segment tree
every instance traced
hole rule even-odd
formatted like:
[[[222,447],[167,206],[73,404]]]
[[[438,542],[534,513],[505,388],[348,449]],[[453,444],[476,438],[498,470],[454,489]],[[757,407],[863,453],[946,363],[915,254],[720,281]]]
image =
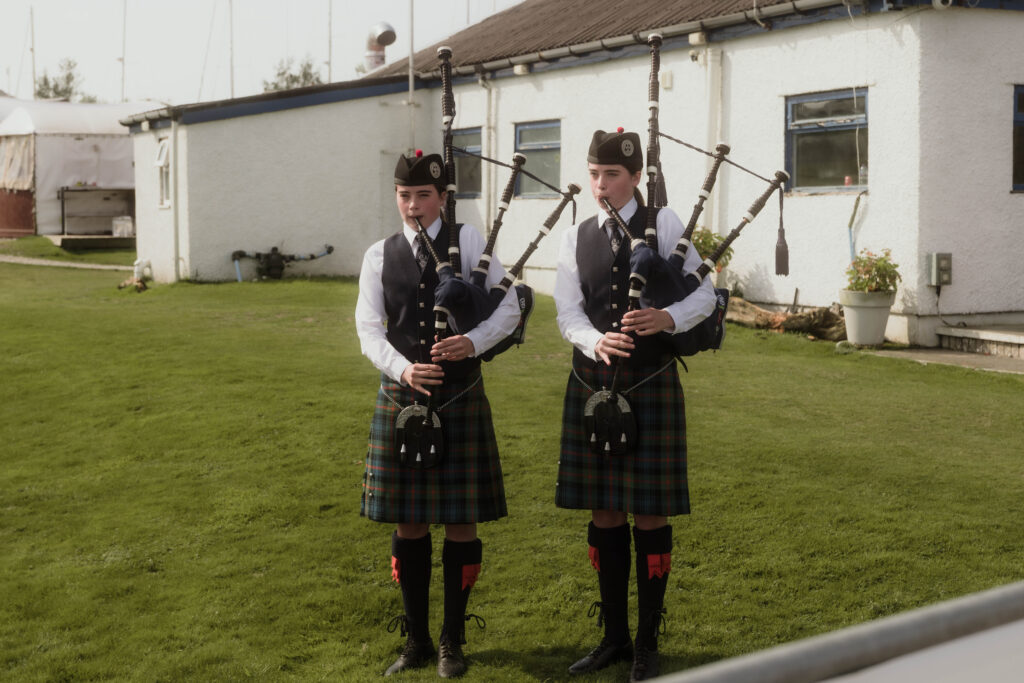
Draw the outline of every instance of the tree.
[[[271,92],[324,84],[310,57],[306,57],[295,67],[294,60],[290,58],[280,61],[277,66],[275,76],[272,81],[263,80],[264,92]]]
[[[58,64],[58,73],[52,79],[45,69],[36,82],[35,95],[36,99],[57,99],[70,101],[74,100],[82,102],[96,102],[97,100],[95,96],[85,94],[80,91],[81,79],[76,72],[77,62],[70,58],[65,58]]]

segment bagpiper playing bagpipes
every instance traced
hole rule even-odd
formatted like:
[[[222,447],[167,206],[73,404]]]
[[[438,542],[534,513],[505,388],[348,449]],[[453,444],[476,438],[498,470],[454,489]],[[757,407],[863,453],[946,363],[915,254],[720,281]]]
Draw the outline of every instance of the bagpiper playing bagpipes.
[[[592,511],[588,531],[589,560],[597,573],[600,598],[590,609],[605,630],[598,645],[568,668],[571,675],[591,673],[623,660],[632,662],[630,680],[644,680],[659,675],[658,636],[664,625],[664,597],[671,565],[672,535],[669,516],[689,513],[684,396],[677,370],[677,357],[720,347],[728,292],[715,289],[707,276],[723,252],[786,178],[780,171],[719,249],[703,261],[688,240],[729,147],[720,144],[688,226],[667,206],[659,156],[660,131],[658,124],[658,76],[661,36],[650,35],[649,124],[646,168],[639,136],[623,130],[594,132],[587,157],[591,191],[599,212],[567,231],[561,243],[554,293],[560,332],[574,346],[572,367],[565,394],[556,498],[557,507]],[[632,565],[631,536],[635,546],[638,619],[635,639],[630,631],[627,606]],[[646,206],[638,188],[645,169],[648,176]],[[631,535],[627,515],[635,518]]]
[[[385,670],[385,676],[426,665],[436,654],[428,623],[432,544],[429,525],[445,524],[445,538],[442,551],[444,614],[439,640],[437,670],[441,678],[456,677],[465,673],[465,624],[473,618],[482,628],[484,619],[467,613],[468,598],[481,568],[482,544],[477,535],[477,523],[498,519],[507,514],[500,461],[480,368],[482,360],[522,340],[528,310],[521,310],[514,282],[541,238],[548,233],[579,188],[571,185],[524,255],[507,273],[493,253],[496,237],[526,157],[517,156],[487,243],[473,226],[455,222],[455,174],[451,127],[455,115],[449,48],[440,48],[445,157],[435,154],[399,156],[394,175],[401,230],[367,249],[360,272],[356,325],[363,352],[382,373],[372,424],[364,476],[361,514],[375,521],[397,524],[392,540],[392,576],[400,585],[404,610],[388,626],[407,638],[399,657]],[[464,277],[463,263],[477,265]]]

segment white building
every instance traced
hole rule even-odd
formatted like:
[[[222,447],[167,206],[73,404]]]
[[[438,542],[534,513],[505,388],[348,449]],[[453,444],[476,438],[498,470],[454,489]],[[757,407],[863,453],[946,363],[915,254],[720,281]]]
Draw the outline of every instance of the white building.
[[[990,0],[843,3],[829,0],[696,2],[529,0],[443,41],[454,50],[457,144],[508,163],[516,150],[528,155],[527,168],[564,188],[571,181],[587,188],[585,153],[595,128],[647,131],[648,32],[662,32],[660,130],[709,151],[721,140],[732,146],[731,160],[766,177],[783,168],[794,176],[785,196],[785,233],[790,251],[790,275],[775,275],[774,260],[780,210],[775,198],[743,233],[725,276],[747,299],[764,304],[822,306],[837,300],[852,250],[890,248],[904,275],[886,336],[892,339],[934,346],[939,323],[1024,323],[1024,86],[1024,5]],[[135,138],[139,257],[151,260],[156,279],[233,279],[232,250],[312,253],[328,242],[337,248],[331,257],[296,267],[296,272],[356,274],[365,247],[396,229],[391,176],[397,154],[417,145],[435,152],[441,147],[439,60],[433,47],[415,55],[415,106],[410,107],[403,61],[359,81],[228,101],[168,108],[127,119]],[[458,221],[489,226],[507,171],[466,159],[459,167]],[[723,235],[734,227],[765,182],[725,165],[699,224]],[[498,253],[506,263],[518,257],[558,199],[527,181],[506,216]],[[664,140],[661,147],[670,203],[686,220],[710,161],[701,154]],[[569,210],[529,263],[524,279],[542,292],[551,290],[559,234],[569,222]],[[928,284],[928,255],[952,253],[952,283],[940,288]],[[593,214],[595,204],[583,191],[579,217]]]

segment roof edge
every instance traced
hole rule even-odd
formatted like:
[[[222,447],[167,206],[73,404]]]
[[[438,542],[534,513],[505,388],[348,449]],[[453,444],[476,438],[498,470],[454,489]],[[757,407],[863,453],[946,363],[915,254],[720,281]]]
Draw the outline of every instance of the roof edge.
[[[258,94],[244,97],[178,105],[169,105],[162,108],[136,114],[118,120],[121,125],[131,127],[147,121],[180,120],[184,116],[215,109],[269,103],[281,101],[282,106],[277,108],[287,108],[283,101],[298,98],[304,100],[312,97],[329,98],[332,93],[342,94],[350,90],[363,91],[368,88],[406,82],[408,76],[402,75],[359,79]]]
[[[492,71],[510,68],[520,65],[551,61],[572,56],[578,56],[596,51],[616,49],[631,45],[646,44],[650,35],[659,34],[666,39],[707,30],[748,23],[757,23],[761,20],[837,6],[845,6],[844,0],[794,0],[786,3],[753,10],[746,10],[736,13],[657,28],[630,34],[570,45],[562,47],[475,64],[462,65],[452,68],[452,76],[474,75],[482,71]],[[424,80],[440,79],[440,69],[429,71],[415,72],[416,76]]]

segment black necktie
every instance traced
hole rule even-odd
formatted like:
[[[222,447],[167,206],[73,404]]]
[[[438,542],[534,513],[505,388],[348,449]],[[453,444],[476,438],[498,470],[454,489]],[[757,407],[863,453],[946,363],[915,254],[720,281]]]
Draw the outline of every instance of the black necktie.
[[[429,254],[426,248],[423,244],[417,244],[418,249],[416,256],[416,261],[421,272],[425,271],[427,267],[429,259]]]
[[[605,222],[604,225],[605,230],[608,235],[613,253],[617,253],[621,244],[621,232],[617,223],[614,218],[609,217]]]

